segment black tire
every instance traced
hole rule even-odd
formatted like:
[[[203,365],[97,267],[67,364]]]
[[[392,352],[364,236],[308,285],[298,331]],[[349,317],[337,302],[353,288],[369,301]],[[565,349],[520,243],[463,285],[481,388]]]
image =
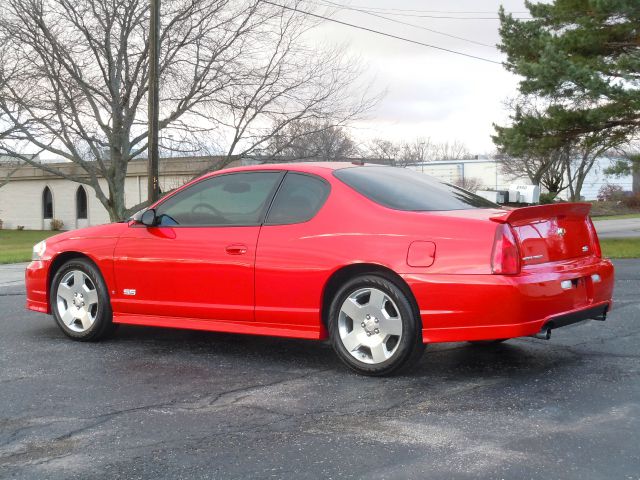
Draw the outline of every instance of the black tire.
[[[75,258],[64,263],[56,272],[51,283],[49,298],[52,313],[57,324],[64,334],[70,338],[77,341],[97,341],[104,338],[114,332],[116,326],[112,322],[112,312],[108,290],[101,273],[95,264],[89,260],[84,258]],[[83,331],[76,331],[66,324],[61,317],[57,302],[58,287],[66,275],[75,271],[79,271],[85,274],[89,279],[96,291],[98,301],[95,310],[95,319],[90,327]]]
[[[375,274],[369,274],[356,277],[348,281],[339,289],[331,303],[327,323],[332,346],[339,358],[351,369],[361,374],[371,376],[383,376],[409,370],[421,357],[425,348],[422,338],[422,326],[417,308],[409,293],[389,279]],[[354,293],[366,288],[374,288],[381,291],[396,305],[402,324],[402,333],[394,347],[395,351],[386,361],[373,364],[358,360],[345,347],[341,338],[339,323],[340,312],[343,304]]]

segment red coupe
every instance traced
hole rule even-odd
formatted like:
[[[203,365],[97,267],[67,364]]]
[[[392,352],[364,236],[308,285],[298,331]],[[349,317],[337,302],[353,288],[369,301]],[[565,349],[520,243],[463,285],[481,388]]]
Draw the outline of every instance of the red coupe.
[[[26,270],[27,308],[52,314],[65,335],[77,340],[98,340],[119,324],[143,325],[314,339],[329,338],[338,356],[352,369],[368,375],[390,374],[420,358],[426,342],[493,341],[532,335],[548,338],[552,329],[588,319],[603,320],[611,306],[614,271],[610,261],[603,259],[587,204],[565,203],[506,210],[472,193],[411,170],[382,166],[362,166],[345,163],[302,163],[234,168],[209,174],[187,184],[128,221],[61,233],[35,245],[33,261]]]

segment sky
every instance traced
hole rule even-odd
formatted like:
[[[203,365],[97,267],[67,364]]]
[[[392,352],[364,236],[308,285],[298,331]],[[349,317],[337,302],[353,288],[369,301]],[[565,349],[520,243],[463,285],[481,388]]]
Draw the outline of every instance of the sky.
[[[362,142],[376,137],[397,141],[428,137],[437,142],[458,140],[466,144],[473,154],[491,153],[495,148],[490,136],[493,132],[492,123],[504,124],[509,118],[503,102],[517,93],[518,77],[508,72],[500,65],[408,43],[341,25],[325,22],[312,31],[312,40],[336,44],[346,44],[349,53],[362,59],[366,67],[364,74],[375,90],[387,93],[366,119],[356,123],[352,132]],[[488,45],[482,45],[449,37],[422,29],[400,24],[352,10],[330,10],[332,18],[441,47],[499,62],[504,61],[504,55],[494,47],[499,40],[497,13],[500,4],[516,16],[528,17],[523,0],[330,0],[354,9],[366,9],[387,17]],[[318,5],[329,0],[304,0],[319,14],[327,11]],[[471,19],[431,18],[426,15],[444,17],[476,17]]]

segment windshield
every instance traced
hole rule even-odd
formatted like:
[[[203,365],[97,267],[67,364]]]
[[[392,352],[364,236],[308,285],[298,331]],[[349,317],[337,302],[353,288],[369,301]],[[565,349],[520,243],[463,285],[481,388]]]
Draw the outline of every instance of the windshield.
[[[500,208],[500,206],[483,198],[456,186],[448,184],[430,176],[408,169],[384,166],[368,166],[364,167],[353,167],[336,170],[333,174],[339,179],[358,192],[376,203],[393,209],[407,211],[434,211],[459,210],[477,208]]]

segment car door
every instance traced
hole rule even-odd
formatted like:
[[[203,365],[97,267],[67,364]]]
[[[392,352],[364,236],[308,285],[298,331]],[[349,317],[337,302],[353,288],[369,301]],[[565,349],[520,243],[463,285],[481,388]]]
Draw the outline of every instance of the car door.
[[[248,321],[254,318],[254,274],[257,240],[265,212],[283,175],[281,171],[255,171],[222,174],[206,178],[187,187],[170,196],[156,207],[157,225],[149,227],[134,222],[118,241],[115,251],[114,265],[117,289],[112,295],[112,302],[115,313],[232,321]]]
[[[260,234],[256,264],[256,321],[274,327],[297,330],[295,336],[300,336],[300,330],[307,331],[309,338],[317,338],[318,333],[319,303],[324,282],[335,264],[334,252],[329,248],[330,238],[326,236],[327,226],[334,220],[329,216],[322,217],[322,208],[329,196],[331,188],[326,180],[314,175],[288,171],[274,199]]]

